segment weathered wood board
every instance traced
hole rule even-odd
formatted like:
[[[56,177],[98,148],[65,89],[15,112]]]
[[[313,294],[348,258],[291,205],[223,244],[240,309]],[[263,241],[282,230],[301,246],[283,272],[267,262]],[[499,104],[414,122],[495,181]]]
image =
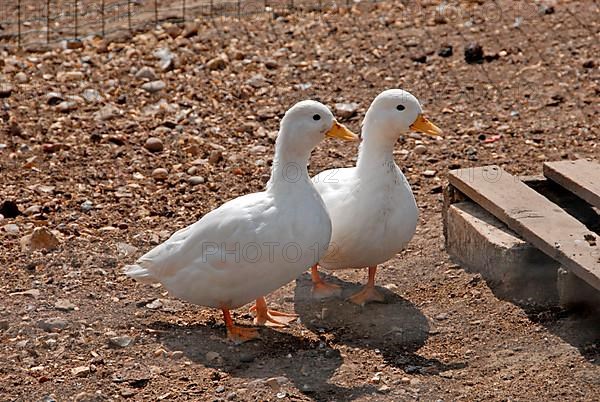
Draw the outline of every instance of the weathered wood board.
[[[600,208],[600,164],[583,159],[573,161],[546,162],[543,166],[543,172],[546,177],[560,185],[595,207]]]
[[[483,167],[454,170],[449,172],[449,183],[502,221],[511,229],[520,235],[526,240],[600,291],[600,240],[596,234],[590,231],[581,223],[545,197],[496,165]]]

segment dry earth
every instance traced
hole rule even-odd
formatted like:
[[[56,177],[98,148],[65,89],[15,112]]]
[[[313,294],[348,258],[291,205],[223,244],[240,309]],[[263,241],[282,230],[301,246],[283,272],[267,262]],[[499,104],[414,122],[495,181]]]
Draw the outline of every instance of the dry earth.
[[[356,5],[352,10],[198,22],[198,33],[168,26],[111,44],[91,40],[81,49],[18,54],[0,50],[0,201],[4,218],[0,220],[0,399],[17,401],[184,400],[294,400],[343,401],[454,400],[591,401],[600,398],[599,318],[584,312],[526,309],[496,297],[486,282],[452,263],[442,247],[441,192],[447,169],[495,163],[514,174],[540,174],[542,161],[598,156],[600,73],[598,66],[600,17],[596,1],[560,2],[552,8],[534,3],[481,1],[456,4],[437,17],[433,1],[405,6],[389,2]],[[296,101],[310,97],[329,104],[356,103],[356,112],[346,105],[336,112],[355,132],[373,96],[388,87],[403,87],[420,97],[430,118],[447,132],[443,141],[409,135],[397,142],[396,159],[412,185],[421,211],[420,226],[408,249],[382,268],[378,284],[386,288],[387,302],[359,308],[342,300],[311,301],[307,275],[268,296],[273,307],[299,313],[301,321],[284,330],[261,330],[261,341],[235,346],[224,341],[225,330],[219,312],[176,301],[161,289],[136,283],[121,274],[122,266],[228,199],[263,188],[269,174],[275,132],[282,113]],[[310,172],[354,164],[357,147],[327,139],[313,154]],[[19,241],[38,227],[50,229],[61,242],[54,251],[33,251]],[[338,277],[348,293],[366,278],[364,271],[340,273]],[[483,46],[485,61],[467,64],[463,51],[471,41]],[[251,324],[251,316],[242,308],[234,314],[240,323]]]

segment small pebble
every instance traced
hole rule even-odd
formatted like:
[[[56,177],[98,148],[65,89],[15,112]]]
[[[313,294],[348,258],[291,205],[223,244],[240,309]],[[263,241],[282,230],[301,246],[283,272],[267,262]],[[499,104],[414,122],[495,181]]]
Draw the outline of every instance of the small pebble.
[[[166,87],[166,85],[163,81],[159,80],[154,81],[148,82],[142,85],[142,89],[150,93],[154,93],[158,92],[162,90]]]
[[[205,183],[205,178],[201,176],[193,176],[188,179],[189,184],[193,186]]]
[[[484,54],[482,46],[477,43],[471,43],[467,45],[464,51],[464,56],[465,60],[468,64],[481,63],[483,60]]]
[[[54,305],[54,306],[57,310],[66,311],[71,311],[76,309],[76,306],[71,302],[65,299],[58,299]]]
[[[163,151],[164,147],[163,143],[161,139],[156,137],[151,137],[146,140],[144,147],[151,152],[159,152]]]
[[[419,144],[420,145],[416,145],[413,151],[414,151],[415,154],[420,155],[425,153],[426,151],[427,153],[427,148],[425,145]]]
[[[153,178],[158,181],[166,180],[168,177],[168,170],[164,168],[157,168],[153,170],[152,175]]]

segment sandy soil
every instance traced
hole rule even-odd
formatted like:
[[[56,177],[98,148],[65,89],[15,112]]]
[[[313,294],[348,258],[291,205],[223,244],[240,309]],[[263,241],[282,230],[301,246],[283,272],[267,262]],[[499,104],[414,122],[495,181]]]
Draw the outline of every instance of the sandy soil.
[[[540,174],[543,161],[598,156],[600,73],[598,66],[599,8],[594,1],[561,2],[551,10],[530,3],[469,1],[445,9],[441,19],[432,1],[408,7],[387,2],[357,6],[350,11],[198,22],[198,34],[169,26],[112,44],[92,40],[82,49],[19,54],[2,52],[0,67],[0,198],[5,216],[0,222],[0,399],[22,401],[179,400],[263,400],[342,401],[455,400],[592,401],[600,395],[599,317],[579,312],[526,310],[498,298],[481,278],[452,263],[442,247],[441,192],[447,169],[495,163],[514,174]],[[388,87],[402,87],[420,97],[430,118],[448,133],[443,140],[406,136],[397,143],[396,158],[414,189],[421,212],[419,228],[409,247],[382,268],[377,282],[386,293],[386,303],[357,307],[340,299],[321,302],[310,299],[308,274],[267,297],[274,308],[298,312],[301,321],[284,330],[261,330],[262,340],[237,346],[224,342],[225,329],[219,312],[190,305],[168,296],[163,289],[136,283],[121,274],[121,267],[226,200],[263,188],[269,174],[274,137],[281,114],[296,101],[310,97],[328,104],[357,103],[356,114],[341,120],[358,132],[361,118],[373,97]],[[357,145],[327,140],[313,153],[310,172],[354,164]],[[19,243],[38,226],[53,230],[61,245],[53,251],[31,251]],[[335,276],[348,294],[365,280],[365,271],[348,271]],[[486,56],[482,63],[467,64],[463,53],[469,43],[480,43]],[[135,76],[146,65],[166,86],[153,92],[141,88],[151,79]],[[163,151],[151,152],[143,146],[150,136],[161,139]],[[250,325],[251,316],[239,308],[234,319]],[[153,54],[157,49],[169,49],[160,60]],[[13,202],[21,214],[12,217]]]

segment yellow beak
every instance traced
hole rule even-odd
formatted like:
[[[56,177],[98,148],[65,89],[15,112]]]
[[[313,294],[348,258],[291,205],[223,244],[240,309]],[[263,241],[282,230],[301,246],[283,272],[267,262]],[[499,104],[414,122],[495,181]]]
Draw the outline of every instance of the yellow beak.
[[[359,137],[348,129],[343,125],[334,120],[334,124],[330,130],[326,132],[326,136],[339,138],[348,141],[358,141]]]
[[[415,121],[410,127],[411,130],[421,132],[428,135],[435,136],[439,136],[443,133],[442,130],[432,123],[424,116],[420,113]]]

